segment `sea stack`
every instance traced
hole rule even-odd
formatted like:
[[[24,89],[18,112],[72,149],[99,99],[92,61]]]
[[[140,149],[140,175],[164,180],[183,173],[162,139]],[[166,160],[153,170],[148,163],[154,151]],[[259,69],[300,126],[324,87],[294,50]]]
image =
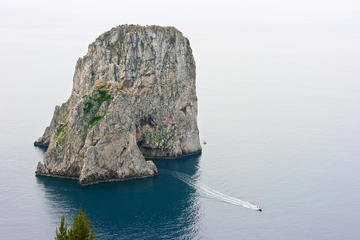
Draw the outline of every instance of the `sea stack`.
[[[89,45],[87,54],[77,60],[73,81],[73,86],[70,98],[60,106],[56,106],[50,125],[34,145],[47,148],[43,162],[38,163],[36,175],[72,178],[78,180],[80,184],[85,185],[109,181],[120,181],[137,178],[151,177],[158,173],[155,163],[145,158],[176,158],[201,152],[197,122],[197,108],[195,63],[189,41],[175,27],[120,25],[101,35]]]

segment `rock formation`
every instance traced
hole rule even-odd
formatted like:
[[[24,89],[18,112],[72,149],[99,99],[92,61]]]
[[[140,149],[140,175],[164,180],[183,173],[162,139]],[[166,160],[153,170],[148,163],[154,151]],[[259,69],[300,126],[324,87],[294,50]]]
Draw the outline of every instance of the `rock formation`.
[[[70,98],[60,106],[56,106],[50,125],[33,145],[47,147],[43,162],[38,163],[36,175],[74,178],[84,185],[107,181],[118,181],[136,178],[150,177],[157,174],[157,169],[154,163],[144,158],[175,158],[201,152],[197,122],[197,102],[195,82],[195,64],[189,41],[176,29],[172,27],[123,25],[114,28],[98,37],[88,48],[88,53],[77,61],[73,81],[73,88]]]

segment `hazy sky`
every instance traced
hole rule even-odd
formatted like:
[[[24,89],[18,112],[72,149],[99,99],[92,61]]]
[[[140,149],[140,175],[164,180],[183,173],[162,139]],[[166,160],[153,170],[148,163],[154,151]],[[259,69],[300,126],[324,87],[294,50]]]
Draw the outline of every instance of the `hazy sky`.
[[[205,1],[183,0],[179,1],[157,0],[153,1],[143,0],[129,0],[115,1],[111,0],[97,1],[88,0],[76,1],[63,0],[59,1],[38,0],[30,1],[20,1],[16,0],[8,1],[0,0],[0,26],[2,30],[10,28],[36,28],[40,30],[51,27],[54,31],[73,32],[86,32],[94,38],[101,32],[120,24],[130,23],[147,25],[148,24],[171,25],[176,26],[188,35],[196,35],[196,32],[204,32],[204,28],[213,33],[218,34],[219,28],[235,30],[244,25],[252,26],[256,24],[260,25],[265,24],[360,24],[360,2],[355,0],[304,0],[300,1],[278,0],[263,0],[231,1],[227,0],[217,1]]]
[[[213,99],[214,90],[222,91],[227,97],[232,89],[253,86],[303,88],[342,89],[346,91],[360,90],[358,82],[360,55],[360,2],[355,0],[313,0],[291,1],[287,0],[207,1],[184,0],[178,1],[159,0],[155,1],[134,0],[116,1],[71,1],[67,0],[55,1],[44,0],[22,1],[14,0],[8,1],[0,0],[0,63],[2,72],[0,93],[3,99],[14,99],[21,96],[28,101],[33,101],[35,105],[41,101],[42,107],[51,110],[45,115],[44,124],[48,122],[55,105],[67,100],[71,90],[73,74],[76,60],[87,52],[87,47],[97,36],[113,27],[121,24],[162,25],[172,25],[177,27],[190,41],[196,61],[198,90],[200,105]],[[36,94],[40,95],[35,98],[31,93],[33,88],[42,88]],[[15,111],[12,105],[6,104],[1,108]],[[7,89],[16,89],[16,95]]]

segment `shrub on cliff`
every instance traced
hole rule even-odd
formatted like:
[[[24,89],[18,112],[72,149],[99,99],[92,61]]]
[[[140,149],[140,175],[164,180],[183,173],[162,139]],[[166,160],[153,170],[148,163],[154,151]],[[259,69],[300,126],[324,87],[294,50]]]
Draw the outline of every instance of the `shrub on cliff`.
[[[56,233],[55,240],[96,240],[96,235],[95,231],[91,231],[90,224],[85,211],[79,210],[79,214],[78,215],[74,217],[72,228],[68,229],[67,228],[67,224],[65,220],[64,216],[62,216],[60,226],[57,230],[56,228]]]

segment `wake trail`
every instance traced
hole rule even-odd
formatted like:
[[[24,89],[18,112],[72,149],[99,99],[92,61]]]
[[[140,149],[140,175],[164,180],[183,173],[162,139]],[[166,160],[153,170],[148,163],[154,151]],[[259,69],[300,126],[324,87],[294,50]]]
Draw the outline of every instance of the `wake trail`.
[[[230,196],[213,189],[210,187],[203,184],[197,183],[194,182],[189,175],[180,172],[174,171],[170,171],[167,170],[163,171],[175,177],[183,182],[188,185],[194,188],[204,194],[210,197],[224,202],[254,210],[258,210],[261,209],[257,206],[247,201],[242,200],[238,198]]]

